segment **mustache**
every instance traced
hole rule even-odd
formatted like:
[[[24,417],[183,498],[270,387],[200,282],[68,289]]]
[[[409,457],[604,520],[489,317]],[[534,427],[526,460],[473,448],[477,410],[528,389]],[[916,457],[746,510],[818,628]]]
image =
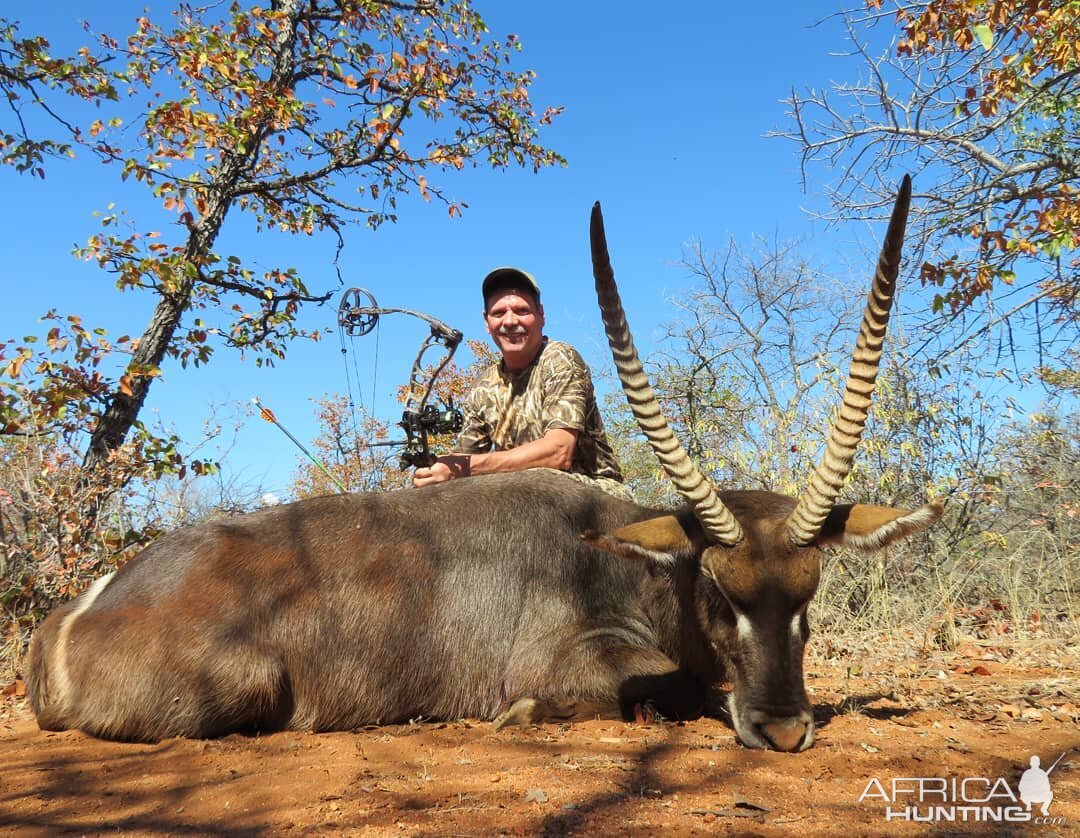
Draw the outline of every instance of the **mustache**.
[[[522,326],[518,325],[519,326],[510,326],[500,327],[498,330],[498,334],[504,336],[511,336],[527,334],[528,330]]]

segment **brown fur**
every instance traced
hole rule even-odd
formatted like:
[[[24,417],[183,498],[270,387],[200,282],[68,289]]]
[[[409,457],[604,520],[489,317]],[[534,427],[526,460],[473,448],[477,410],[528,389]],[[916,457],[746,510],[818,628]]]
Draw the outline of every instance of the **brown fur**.
[[[31,702],[43,729],[78,728],[106,738],[150,741],[171,736],[214,736],[232,731],[331,730],[424,717],[516,720],[606,714],[632,716],[635,706],[649,702],[666,717],[693,716],[725,673],[753,707],[767,708],[774,731],[805,704],[801,670],[802,643],[792,643],[784,621],[814,593],[819,553],[776,541],[793,500],[766,493],[723,493],[749,536],[737,548],[708,547],[692,513],[672,515],[631,504],[553,472],[539,471],[464,480],[425,489],[304,501],[174,533],[146,549],[89,599],[59,607],[41,626],[32,641],[28,681]],[[747,646],[733,607],[745,611],[761,636]],[[58,656],[57,636],[67,633],[66,655]]]
[[[813,724],[803,683],[802,660],[809,629],[807,608],[819,584],[823,545],[846,544],[867,549],[879,547],[929,526],[941,514],[941,506],[931,505],[915,512],[862,505],[838,506],[826,521],[816,543],[801,548],[791,543],[787,522],[796,500],[768,492],[722,492],[719,497],[739,522],[744,537],[736,544],[693,547],[701,542],[701,530],[692,517],[669,515],[642,521],[605,534],[587,533],[587,542],[617,554],[666,564],[694,554],[707,581],[695,596],[700,610],[697,625],[706,626],[714,648],[719,649],[733,688],[728,705],[740,739],[749,745],[799,751],[812,743]]]
[[[611,529],[658,514],[550,472],[473,478],[426,489],[375,495],[328,497],[279,507],[178,532],[161,539],[122,568],[91,605],[62,606],[41,625],[32,642],[27,686],[40,724],[51,729],[76,727],[101,737],[150,741],[170,736],[212,736],[236,730],[338,729],[423,716],[493,718],[523,696],[561,706],[625,708],[650,699],[654,684],[633,680],[652,676],[679,686],[664,693],[673,714],[700,703],[716,669],[698,629],[696,641],[685,629],[696,613],[692,586],[672,579],[694,577],[696,566],[660,575],[590,547],[579,539],[585,529]],[[59,655],[55,640],[62,630],[69,636],[65,655]],[[73,686],[64,696],[54,690],[58,675]]]

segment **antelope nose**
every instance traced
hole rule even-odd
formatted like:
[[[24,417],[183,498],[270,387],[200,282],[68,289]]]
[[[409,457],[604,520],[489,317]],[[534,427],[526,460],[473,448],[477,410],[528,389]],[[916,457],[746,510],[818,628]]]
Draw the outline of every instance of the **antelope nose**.
[[[771,719],[757,724],[758,729],[761,734],[776,750],[788,752],[799,751],[807,737],[809,722],[808,718],[801,716]]]

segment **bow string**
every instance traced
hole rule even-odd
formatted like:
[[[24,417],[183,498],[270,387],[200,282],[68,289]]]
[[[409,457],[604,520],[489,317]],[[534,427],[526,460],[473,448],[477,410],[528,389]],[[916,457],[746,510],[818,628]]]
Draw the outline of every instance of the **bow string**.
[[[355,287],[347,290],[342,296],[338,311],[338,324],[343,333],[351,337],[359,337],[369,334],[376,326],[380,316],[387,314],[404,314],[420,319],[429,325],[430,331],[420,346],[410,372],[407,398],[401,421],[397,424],[405,431],[405,440],[369,443],[373,445],[402,445],[401,468],[431,466],[437,459],[430,449],[429,436],[460,431],[462,424],[462,414],[448,399],[439,406],[429,403],[437,379],[452,358],[463,337],[463,333],[432,316],[412,309],[379,306],[371,293],[363,288]],[[438,348],[442,355],[433,366],[424,367],[425,355],[434,348]]]

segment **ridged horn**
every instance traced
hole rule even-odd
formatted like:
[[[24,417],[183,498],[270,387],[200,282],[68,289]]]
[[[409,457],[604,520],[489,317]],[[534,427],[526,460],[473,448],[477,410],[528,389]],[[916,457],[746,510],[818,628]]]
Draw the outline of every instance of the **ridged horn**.
[[[653,390],[644,372],[627,323],[609,259],[601,209],[598,201],[591,210],[590,237],[594,278],[599,305],[614,360],[623,389],[636,420],[678,493],[689,502],[710,539],[716,543],[731,546],[743,540],[743,532],[738,522],[716,494],[710,482],[700,473],[678,441],[662,414]]]
[[[852,466],[853,458],[864,429],[876,383],[882,348],[894,295],[911,195],[911,179],[905,175],[898,193],[867,301],[839,414],[832,428],[824,457],[787,521],[790,540],[797,545],[808,545],[814,541],[840,493]]]

